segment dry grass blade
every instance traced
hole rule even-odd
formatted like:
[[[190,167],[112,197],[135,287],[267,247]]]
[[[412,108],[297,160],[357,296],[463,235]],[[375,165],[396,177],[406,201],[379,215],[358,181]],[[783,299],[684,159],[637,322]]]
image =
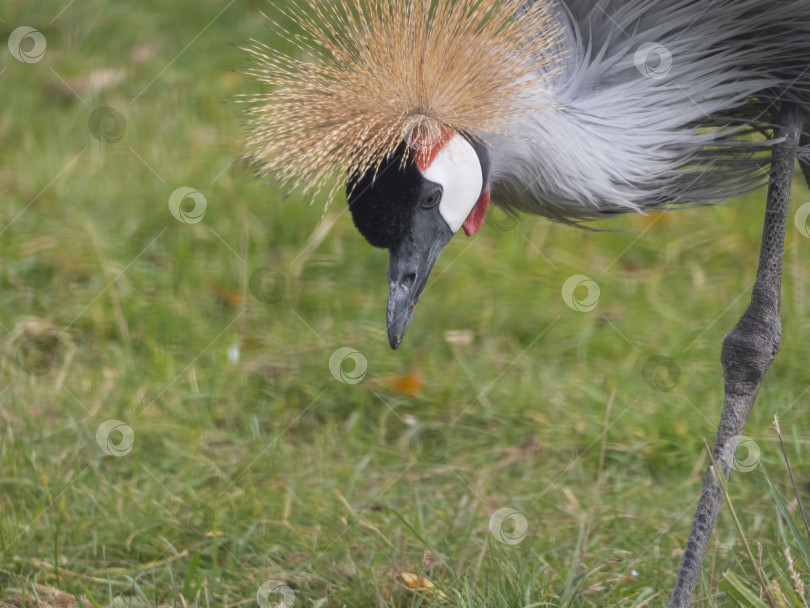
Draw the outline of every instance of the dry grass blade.
[[[808,526],[808,522],[803,505],[787,456],[783,441],[779,424],[778,417],[774,415],[774,422],[779,440],[783,456],[789,475],[799,507],[802,517],[802,519],[809,538],[810,536],[810,526]]]

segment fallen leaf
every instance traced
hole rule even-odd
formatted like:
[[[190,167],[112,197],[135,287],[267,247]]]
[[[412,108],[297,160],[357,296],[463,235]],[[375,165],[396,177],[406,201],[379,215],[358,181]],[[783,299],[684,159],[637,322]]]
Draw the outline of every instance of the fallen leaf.
[[[412,397],[415,397],[421,394],[422,388],[422,374],[420,371],[416,371],[399,378],[395,380],[392,386],[392,390],[401,394]]]
[[[216,285],[211,285],[210,290],[217,299],[232,306],[239,306],[242,302],[242,292],[220,287]]]
[[[424,592],[429,597],[437,597],[440,599],[447,599],[447,595],[439,589],[435,587],[434,583],[425,577],[424,576],[420,577],[411,573],[401,572],[400,576],[403,580],[408,588],[416,592]]]

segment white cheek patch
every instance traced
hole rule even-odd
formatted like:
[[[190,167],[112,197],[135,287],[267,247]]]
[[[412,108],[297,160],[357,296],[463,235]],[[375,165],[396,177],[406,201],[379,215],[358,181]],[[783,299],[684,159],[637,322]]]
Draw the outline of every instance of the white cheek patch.
[[[421,172],[427,180],[439,184],[444,188],[439,207],[439,212],[453,233],[457,232],[469,215],[481,195],[483,184],[483,177],[481,164],[472,145],[461,136],[455,135],[444,146],[427,169]]]

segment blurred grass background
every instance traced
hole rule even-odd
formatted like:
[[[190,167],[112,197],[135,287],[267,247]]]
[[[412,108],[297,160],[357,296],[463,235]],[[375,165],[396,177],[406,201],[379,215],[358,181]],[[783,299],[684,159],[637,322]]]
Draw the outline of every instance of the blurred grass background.
[[[261,2],[0,2],[0,40],[22,25],[39,29],[48,41],[42,61],[26,64],[0,50],[0,261],[2,358],[0,362],[0,601],[46,605],[56,588],[85,605],[252,605],[263,582],[279,581],[291,589],[299,606],[420,606],[442,601],[438,594],[410,591],[401,573],[423,573],[444,590],[450,604],[469,606],[663,606],[680,558],[707,464],[701,440],[712,440],[722,401],[720,342],[745,308],[756,268],[765,191],[720,206],[647,217],[630,216],[596,226],[617,232],[587,232],[529,217],[515,223],[496,210],[478,236],[454,238],[438,263],[402,348],[393,353],[384,334],[387,254],[364,243],[338,200],[322,219],[323,204],[284,199],[271,180],[258,181],[236,159],[244,132],[236,95],[257,89],[237,72],[247,61],[237,46],[252,37],[294,53],[268,26],[261,12],[280,18],[276,4]],[[787,584],[784,530],[764,474],[789,497],[789,483],[771,421],[779,414],[798,484],[807,493],[810,330],[807,313],[809,242],[791,222],[786,239],[782,350],[768,373],[747,430],[762,454],[756,470],[732,475],[730,490],[750,543],[772,559],[768,575]],[[723,508],[698,594],[700,606],[737,605],[717,589],[727,570],[753,581],[736,529]],[[577,273],[597,281],[601,296],[593,312],[575,312],[560,297],[564,281]],[[174,189],[185,186],[200,190],[208,203],[202,220],[191,225],[175,220],[167,204]],[[358,349],[368,364],[362,383],[340,383],[329,370],[330,355],[341,346]],[[97,428],[110,419],[124,421],[135,434],[131,451],[119,458],[105,454],[96,442]],[[505,506],[524,514],[529,529],[519,544],[500,543],[488,529],[491,515]],[[262,302],[247,286],[265,268],[274,298]],[[810,193],[797,172],[793,209],[810,200]],[[103,106],[123,115],[118,131],[108,111],[100,124],[90,116]]]

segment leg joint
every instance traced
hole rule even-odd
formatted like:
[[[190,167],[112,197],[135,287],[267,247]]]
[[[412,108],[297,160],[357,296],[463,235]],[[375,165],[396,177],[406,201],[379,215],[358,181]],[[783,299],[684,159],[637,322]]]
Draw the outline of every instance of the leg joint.
[[[747,392],[750,386],[758,386],[779,349],[781,341],[781,325],[778,311],[769,311],[765,314],[761,311],[753,312],[748,308],[734,329],[724,338],[721,353],[721,360],[723,367],[727,391],[738,393],[737,387]]]

